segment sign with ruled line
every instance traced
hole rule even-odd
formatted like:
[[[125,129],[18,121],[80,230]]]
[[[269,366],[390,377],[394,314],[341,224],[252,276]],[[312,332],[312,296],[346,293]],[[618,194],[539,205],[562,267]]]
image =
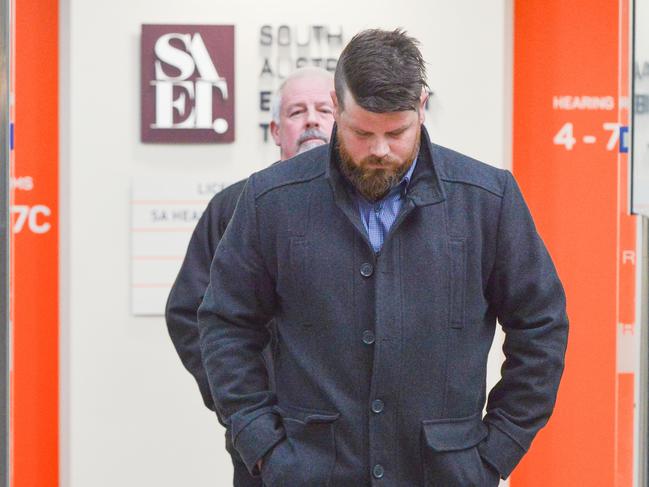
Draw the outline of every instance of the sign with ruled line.
[[[167,297],[182,263],[192,232],[211,198],[214,194],[230,184],[229,183],[208,181],[178,180],[178,178],[154,179],[148,177],[133,182],[131,198],[131,307],[133,315],[163,315]]]

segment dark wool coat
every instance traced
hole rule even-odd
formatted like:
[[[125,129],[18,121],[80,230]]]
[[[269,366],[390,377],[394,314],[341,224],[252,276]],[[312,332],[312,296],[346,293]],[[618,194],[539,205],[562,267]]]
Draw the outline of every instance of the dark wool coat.
[[[419,158],[402,209],[377,255],[368,241],[351,188],[339,172],[335,152],[336,130],[329,146],[320,147],[257,173],[250,177],[212,262],[209,285],[198,313],[202,356],[216,405],[231,432],[234,445],[251,472],[258,475],[256,462],[264,457],[261,475],[266,486],[280,486],[423,486],[461,487],[496,485],[495,471],[507,478],[552,412],[564,362],[568,326],[563,288],[512,175],[431,143],[424,128]],[[490,391],[484,418],[486,363],[498,319],[506,333],[501,381]],[[273,318],[277,335],[272,353],[276,387],[271,391],[261,353],[270,338],[266,325]]]

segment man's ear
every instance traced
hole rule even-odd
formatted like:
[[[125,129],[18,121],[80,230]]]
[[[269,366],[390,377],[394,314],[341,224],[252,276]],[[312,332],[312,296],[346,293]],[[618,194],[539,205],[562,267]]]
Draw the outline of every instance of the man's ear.
[[[418,110],[419,119],[419,123],[422,124],[425,122],[425,109],[427,101],[428,101],[429,95],[428,91],[424,88],[422,88]]]
[[[273,119],[270,123],[270,132],[272,137],[274,141],[277,146],[280,146],[280,125],[274,120]]]
[[[330,93],[333,105],[333,113],[334,119],[337,123],[338,122],[339,112],[340,110],[339,103],[335,90],[332,90]]]

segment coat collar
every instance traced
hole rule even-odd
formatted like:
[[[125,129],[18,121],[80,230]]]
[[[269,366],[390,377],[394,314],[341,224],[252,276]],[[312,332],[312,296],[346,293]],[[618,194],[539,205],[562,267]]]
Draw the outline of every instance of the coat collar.
[[[422,124],[421,131],[421,141],[418,161],[408,187],[407,196],[417,206],[424,206],[434,204],[444,200],[445,195],[441,182],[441,168],[435,156],[435,147],[430,141],[426,128]],[[337,133],[337,127],[334,123],[331,140],[328,147],[326,171],[326,177],[329,181],[333,191],[335,200],[339,203],[352,204],[351,194],[353,190],[351,185],[339,170],[338,154],[336,149]]]

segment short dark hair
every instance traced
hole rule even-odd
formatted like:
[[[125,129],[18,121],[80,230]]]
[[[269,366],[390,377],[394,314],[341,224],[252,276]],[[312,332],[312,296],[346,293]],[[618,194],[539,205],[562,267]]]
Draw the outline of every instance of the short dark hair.
[[[427,88],[425,62],[418,47],[419,43],[415,38],[408,36],[403,29],[388,31],[377,29],[369,29],[356,34],[346,46],[340,56],[335,73],[335,90],[341,110],[344,110],[344,96],[346,92],[353,96],[356,103],[364,109],[376,113],[383,113],[410,110],[416,110],[419,105],[422,88]]]

